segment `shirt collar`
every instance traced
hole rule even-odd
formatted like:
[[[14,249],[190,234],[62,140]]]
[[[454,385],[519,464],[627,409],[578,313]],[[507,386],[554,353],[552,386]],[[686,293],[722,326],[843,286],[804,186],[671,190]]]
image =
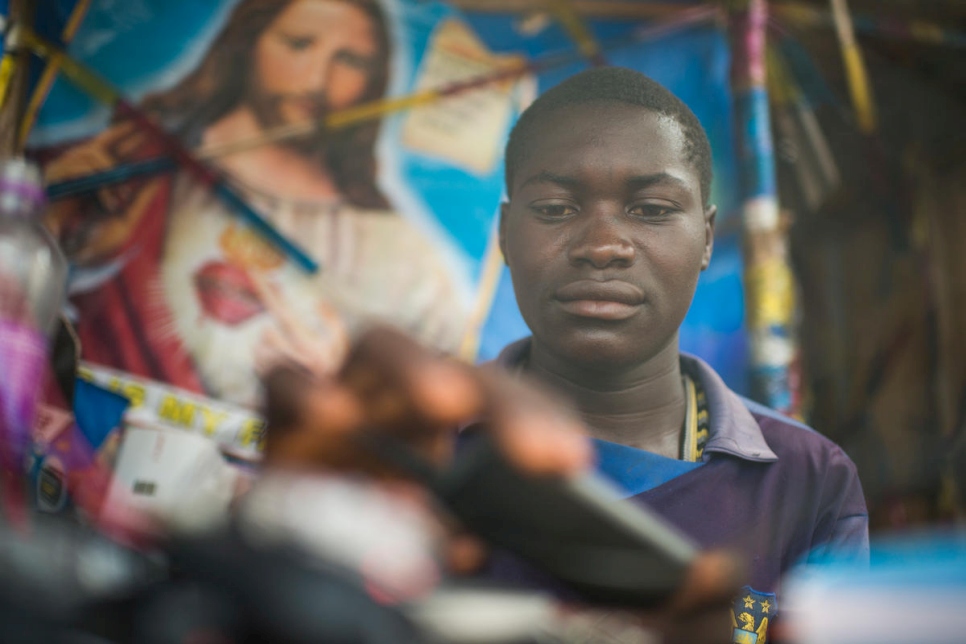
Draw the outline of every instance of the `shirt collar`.
[[[681,352],[682,367],[690,374],[699,379],[706,395],[710,419],[709,438],[704,448],[705,455],[711,452],[727,454],[755,462],[770,462],[777,461],[778,457],[771,449],[765,440],[758,423],[739,396],[731,391],[710,365],[695,356]]]
[[[726,454],[755,462],[773,462],[779,459],[765,440],[759,425],[740,397],[728,388],[721,378],[707,363],[693,355],[681,353],[682,367],[694,377],[698,378],[705,392],[710,418],[709,438],[704,448],[704,454],[718,453]],[[499,365],[510,370],[518,368],[527,355],[531,341],[529,337],[511,343],[504,348],[494,362]]]

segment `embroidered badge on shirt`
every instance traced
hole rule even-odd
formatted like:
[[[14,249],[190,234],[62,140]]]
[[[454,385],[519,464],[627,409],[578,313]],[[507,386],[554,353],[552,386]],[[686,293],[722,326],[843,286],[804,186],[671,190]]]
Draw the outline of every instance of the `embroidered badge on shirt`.
[[[775,593],[763,593],[755,590],[745,585],[733,604],[733,644],[765,644],[768,625],[778,611],[777,598]]]

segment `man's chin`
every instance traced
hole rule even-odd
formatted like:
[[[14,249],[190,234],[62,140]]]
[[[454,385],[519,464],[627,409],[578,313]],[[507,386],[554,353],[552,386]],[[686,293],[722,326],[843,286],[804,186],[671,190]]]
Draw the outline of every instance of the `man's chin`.
[[[591,371],[610,372],[636,367],[646,362],[655,354],[659,352],[659,347],[655,347],[642,335],[625,328],[611,329],[598,327],[553,334],[553,342],[554,352],[574,366]]]

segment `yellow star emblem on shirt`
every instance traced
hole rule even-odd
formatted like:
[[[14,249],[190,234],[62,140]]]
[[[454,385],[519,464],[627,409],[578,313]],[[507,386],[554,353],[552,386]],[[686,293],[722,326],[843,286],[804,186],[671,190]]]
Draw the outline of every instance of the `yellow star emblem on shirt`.
[[[771,603],[767,600],[763,600],[765,601],[760,602],[761,609],[763,614],[768,614],[771,607]]]
[[[744,606],[746,608],[751,609],[754,607],[755,601],[751,596],[752,595],[747,595],[747,596],[743,598]]]

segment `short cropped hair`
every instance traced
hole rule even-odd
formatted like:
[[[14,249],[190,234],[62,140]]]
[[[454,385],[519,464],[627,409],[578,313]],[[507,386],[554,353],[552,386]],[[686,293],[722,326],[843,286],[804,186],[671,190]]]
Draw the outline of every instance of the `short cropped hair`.
[[[635,105],[673,119],[680,126],[685,139],[685,155],[699,175],[702,199],[707,206],[713,176],[711,148],[706,132],[692,111],[678,98],[667,89],[647,76],[630,69],[615,67],[602,67],[585,71],[573,76],[539,96],[521,115],[510,134],[505,153],[505,178],[507,194],[511,194],[513,177],[531,145],[535,132],[551,113],[563,108],[599,101],[614,101]]]

